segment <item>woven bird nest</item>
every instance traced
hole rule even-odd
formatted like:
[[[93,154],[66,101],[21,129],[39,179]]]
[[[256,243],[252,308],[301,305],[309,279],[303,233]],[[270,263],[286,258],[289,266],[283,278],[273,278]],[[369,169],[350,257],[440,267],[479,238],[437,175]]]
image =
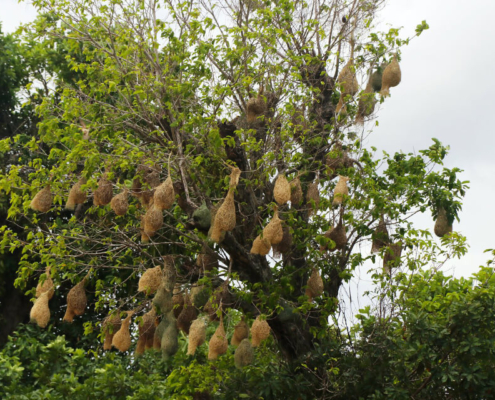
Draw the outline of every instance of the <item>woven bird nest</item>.
[[[39,327],[44,328],[48,325],[50,318],[50,310],[48,305],[49,301],[49,292],[45,292],[40,295],[36,300],[30,312],[30,320],[32,323],[36,323]]]
[[[82,186],[86,184],[86,178],[80,178],[78,182],[72,187],[69,193],[68,199],[66,203],[65,208],[69,210],[74,210],[77,205],[82,204],[86,201],[87,195],[82,189]]]
[[[263,237],[266,238],[271,245],[276,245],[280,243],[283,239],[283,231],[282,220],[279,218],[277,206],[274,211],[274,215],[271,220],[263,230]]]
[[[202,318],[193,321],[190,327],[189,331],[188,344],[188,348],[187,355],[195,355],[196,349],[204,343],[206,339],[206,321]]]
[[[374,253],[379,252],[382,248],[387,246],[389,243],[389,237],[387,227],[383,217],[381,217],[379,223],[375,229],[372,235],[373,240],[372,243],[372,247],[371,252]]]
[[[42,293],[48,292],[48,299],[52,299],[55,292],[54,284],[52,279],[51,277],[51,273],[50,271],[51,269],[48,265],[45,270],[45,275],[46,277],[43,283],[39,282],[36,288],[36,298],[40,297]]]
[[[241,321],[234,327],[234,333],[231,339],[231,345],[236,346],[240,344],[242,340],[249,338],[249,328],[243,317]]]
[[[111,202],[113,195],[113,187],[112,182],[107,179],[107,173],[104,173],[98,183],[98,187],[94,193],[93,204],[96,206],[103,206],[108,204]]]
[[[269,253],[271,249],[271,245],[269,240],[265,237],[260,237],[262,236],[258,235],[253,242],[252,247],[250,251],[251,254],[262,255],[260,256],[265,256]]]
[[[51,192],[50,185],[46,185],[43,189],[39,191],[31,201],[30,206],[33,210],[40,212],[48,212],[52,206],[53,200],[53,196]]]
[[[85,291],[84,286],[86,282],[86,278],[85,278],[74,286],[69,292],[67,296],[67,309],[65,314],[63,320],[72,324],[74,316],[79,316],[84,314],[86,308],[87,302],[86,292]]]
[[[448,217],[446,211],[443,207],[440,207],[438,211],[437,219],[436,219],[434,227],[434,231],[435,235],[439,237],[443,237],[447,235],[453,231],[453,226],[449,222]]]
[[[390,95],[390,88],[395,87],[399,85],[401,81],[401,70],[399,64],[397,60],[397,56],[394,57],[390,64],[385,68],[383,72],[382,83],[382,88],[380,94],[385,97]]]
[[[138,292],[144,292],[148,295],[154,294],[156,292],[162,281],[162,271],[159,265],[155,267],[147,269],[143,274],[139,280],[138,287]]]
[[[333,205],[334,206],[342,204],[345,200],[349,193],[348,189],[347,182],[350,178],[343,176],[339,176],[339,180],[334,190]]]
[[[223,318],[221,318],[218,326],[211,339],[210,340],[209,345],[208,360],[215,360],[221,355],[226,353],[228,348],[228,342],[227,340],[223,322]]]
[[[251,327],[252,347],[258,347],[261,343],[261,342],[265,340],[269,337],[270,333],[270,328],[266,320],[262,320],[259,315],[253,323]]]
[[[122,352],[128,351],[131,345],[130,325],[132,316],[134,313],[134,311],[127,311],[127,317],[122,321],[120,329],[114,334],[112,341],[112,345]]]
[[[291,188],[289,183],[285,175],[279,174],[276,180],[273,193],[275,201],[280,205],[286,204],[291,198]]]
[[[300,180],[298,176],[292,181],[290,182],[291,194],[290,200],[292,205],[292,206],[296,206],[300,205],[303,199],[303,193]]]
[[[253,363],[254,359],[254,351],[253,347],[248,339],[243,339],[240,343],[235,352],[234,356],[234,360],[236,368],[241,369]]]
[[[402,241],[394,244],[390,244],[384,251],[383,267],[385,274],[390,274],[392,269],[393,268],[399,266],[403,246]]]
[[[128,193],[127,189],[123,189],[125,190],[115,196],[111,199],[110,205],[115,214],[121,216],[126,214],[128,210],[129,206],[128,199]]]
[[[309,298],[311,300],[322,295],[324,289],[324,285],[323,281],[319,272],[316,268],[313,268],[312,273],[307,282],[307,285],[306,294]]]

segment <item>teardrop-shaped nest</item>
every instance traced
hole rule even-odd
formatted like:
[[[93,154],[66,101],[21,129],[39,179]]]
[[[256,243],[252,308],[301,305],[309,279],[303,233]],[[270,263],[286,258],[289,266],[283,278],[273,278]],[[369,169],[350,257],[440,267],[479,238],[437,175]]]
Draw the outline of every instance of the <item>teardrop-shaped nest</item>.
[[[374,112],[375,106],[377,102],[372,86],[371,80],[370,80],[364,91],[361,94],[359,99],[357,115],[356,116],[356,123],[363,126],[365,117],[369,116]]]
[[[152,204],[147,211],[144,217],[144,232],[149,236],[151,236],[159,230],[163,225],[163,213],[161,209],[154,204]]]
[[[374,253],[378,252],[384,247],[388,246],[389,242],[390,242],[387,227],[383,217],[381,217],[379,222],[372,235],[373,240],[372,241],[372,247],[371,252]]]
[[[150,295],[155,293],[160,285],[162,281],[162,271],[159,265],[155,267],[147,269],[143,274],[139,280],[138,287],[138,292],[145,292],[146,295]]]
[[[188,294],[185,296],[183,308],[177,319],[177,324],[179,329],[182,330],[188,336],[192,322],[196,319],[198,314],[196,309],[193,305],[190,297]]]
[[[82,189],[82,186],[86,184],[86,178],[80,178],[78,182],[71,188],[65,208],[69,210],[74,210],[77,204],[82,204],[86,201],[87,195]]]
[[[32,200],[29,206],[34,210],[40,212],[48,212],[52,206],[53,200],[53,196],[51,192],[50,185],[48,185],[38,192]]]
[[[212,216],[211,212],[204,202],[202,205],[195,210],[192,216],[192,218],[194,222],[195,227],[200,229],[203,230],[209,230],[211,226],[212,220]]]
[[[330,249],[326,246],[322,246],[320,250],[325,251],[329,250],[333,252],[334,251],[343,249],[347,243],[347,238],[345,226],[340,222],[335,228],[331,228],[323,235],[327,238],[335,242],[335,248]]]
[[[267,339],[270,335],[270,327],[266,320],[263,320],[258,316],[251,327],[252,347],[258,347],[261,343],[261,342]]]
[[[292,206],[296,206],[300,205],[303,199],[303,193],[300,180],[298,176],[290,183],[291,191],[291,198],[290,198]]]
[[[218,327],[210,340],[209,345],[208,360],[215,360],[221,355],[226,353],[228,348],[228,342],[226,337],[226,333],[224,328],[223,319],[221,319]]]
[[[348,190],[347,182],[349,179],[348,177],[340,176],[339,175],[339,180],[334,190],[333,205],[334,206],[342,204],[345,200],[348,195],[349,191]]]
[[[161,339],[161,343],[162,359],[167,360],[171,357],[177,352],[178,348],[178,330],[176,320],[172,313],[168,313],[161,322],[165,322],[165,328]]]
[[[399,266],[402,250],[402,245],[403,247],[402,241],[394,244],[390,244],[384,251],[383,268],[385,273],[390,274],[392,268]]]
[[[253,122],[257,120],[257,118],[265,114],[267,109],[266,102],[262,96],[259,96],[255,98],[250,98],[246,106],[247,122]]]
[[[255,254],[263,256],[265,256],[269,253],[271,249],[271,245],[269,240],[265,237],[260,237],[262,236],[258,235],[253,242],[252,247],[250,252],[251,254]]]
[[[234,360],[236,368],[240,369],[249,365],[253,363],[254,359],[254,351],[253,347],[248,339],[243,339],[240,343],[235,352],[234,356]]]
[[[312,273],[307,282],[307,284],[306,295],[311,299],[321,296],[323,294],[324,286],[323,281],[319,272],[316,268],[313,268]]]
[[[126,214],[128,210],[129,206],[128,199],[128,192],[129,191],[125,190],[115,196],[111,199],[110,205],[115,214],[121,216]]]
[[[128,311],[127,317],[123,320],[120,328],[115,334],[112,340],[112,345],[122,352],[128,351],[131,345],[131,341],[130,328],[131,318],[133,314],[133,311]]]
[[[220,208],[218,210],[215,216],[215,224],[223,231],[230,231],[234,229],[236,225],[236,218],[234,196],[234,191],[231,187],[228,193]]]
[[[446,211],[443,207],[440,207],[438,211],[437,219],[436,219],[434,227],[434,231],[435,235],[439,237],[443,237],[447,235],[453,231],[453,226],[449,223],[448,218]]]
[[[291,188],[289,183],[285,175],[279,174],[276,180],[273,193],[275,201],[280,205],[286,204],[291,198]]]
[[[74,316],[79,316],[84,314],[86,307],[87,303],[87,299],[86,294],[84,287],[86,281],[86,277],[84,279],[74,286],[69,292],[67,296],[67,309],[64,317],[64,321],[71,323],[73,320]]]
[[[244,318],[242,318],[242,319],[234,328],[234,333],[231,339],[231,345],[236,346],[238,346],[242,341],[243,340],[248,338],[249,336],[249,328],[247,324],[244,320]]]
[[[114,336],[116,332],[120,329],[122,322],[117,312],[109,315],[103,322],[102,329],[105,335],[103,350],[110,350],[112,347],[112,341]]]
[[[263,230],[263,237],[266,238],[271,245],[276,245],[280,243],[283,238],[283,230],[282,221],[278,215],[278,210],[279,209],[275,208],[274,215],[271,220]]]
[[[162,282],[165,287],[165,289],[170,291],[174,289],[177,276],[177,272],[175,266],[174,256],[170,255],[163,256],[164,265],[163,270],[163,278]]]
[[[390,96],[390,91],[388,90],[392,87],[395,87],[399,85],[401,81],[401,70],[396,56],[394,56],[392,62],[387,66],[383,72],[382,81],[382,88],[380,94],[384,96]]]
[[[273,246],[273,254],[275,258],[279,258],[282,254],[286,254],[290,253],[292,245],[292,235],[291,235],[289,227],[285,224],[283,227],[283,236],[282,241],[278,244]]]
[[[189,330],[188,347],[187,355],[195,355],[196,349],[204,343],[206,339],[206,324],[204,319],[200,318],[193,321],[191,325]]]
[[[152,302],[155,307],[157,307],[160,314],[165,314],[173,310],[173,299],[172,301],[173,292],[166,289],[167,283],[164,278],[162,282],[156,292]]]
[[[55,292],[54,284],[52,279],[51,276],[50,269],[52,269],[48,266],[45,270],[45,275],[46,277],[43,283],[39,282],[36,288],[36,298],[40,297],[43,293],[47,292],[49,297],[47,298],[52,299]]]
[[[154,193],[154,203],[158,208],[162,210],[166,210],[171,208],[175,200],[175,193],[172,180],[169,175],[166,180],[161,184],[157,187]]]
[[[149,312],[144,315],[138,327],[139,331],[139,336],[138,343],[136,349],[136,354],[141,354],[147,349],[151,348],[153,345],[153,340],[155,332],[156,326],[156,313],[153,307]]]
[[[238,185],[241,173],[241,171],[239,168],[235,167],[233,167],[229,179],[229,186],[233,188],[236,188]]]
[[[382,87],[382,82],[383,72],[387,65],[388,64],[382,63],[372,74],[370,79],[372,87],[374,92],[380,92]]]
[[[308,187],[306,197],[306,202],[309,206],[309,213],[310,217],[315,211],[318,211],[320,202],[319,185],[319,180],[316,180],[316,181],[309,184]]]
[[[98,184],[98,188],[95,190],[94,195],[93,202],[95,206],[103,206],[108,204],[111,202],[113,195],[113,187],[112,182],[107,179],[107,173],[105,173],[99,181]]]
[[[49,303],[49,294],[50,293],[46,292],[41,294],[39,298],[37,298],[30,312],[30,320],[32,323],[36,323],[39,327],[44,328],[48,325],[50,318],[50,311],[48,303]]]
[[[173,311],[175,318],[178,318],[182,311],[184,307],[185,303],[185,297],[183,294],[183,290],[180,284],[176,283],[173,290],[172,302],[173,304]]]
[[[356,75],[353,57],[347,63],[341,70],[337,79],[337,83],[342,85],[342,90],[341,92],[344,97],[348,95],[354,96],[358,92],[359,88],[359,84],[356,78]]]

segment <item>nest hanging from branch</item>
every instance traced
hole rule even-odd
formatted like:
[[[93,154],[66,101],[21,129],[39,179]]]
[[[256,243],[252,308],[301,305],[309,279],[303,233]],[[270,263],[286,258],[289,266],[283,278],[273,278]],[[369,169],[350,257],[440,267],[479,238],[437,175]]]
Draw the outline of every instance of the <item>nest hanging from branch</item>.
[[[53,201],[53,196],[51,192],[51,187],[48,183],[43,189],[39,191],[31,201],[30,206],[33,210],[44,213],[49,211],[52,205]]]

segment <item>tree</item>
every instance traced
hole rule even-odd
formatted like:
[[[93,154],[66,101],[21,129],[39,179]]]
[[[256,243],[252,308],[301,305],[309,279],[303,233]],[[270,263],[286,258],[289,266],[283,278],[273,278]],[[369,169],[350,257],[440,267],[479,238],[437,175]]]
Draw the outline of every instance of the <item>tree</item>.
[[[24,143],[16,136],[2,140],[0,148],[5,153],[23,150],[29,153],[7,168],[0,181],[1,189],[10,196],[9,217],[25,228],[26,236],[4,227],[3,250],[22,249],[23,259],[16,284],[23,289],[32,275],[39,275],[43,285],[49,274],[55,283],[55,297],[50,303],[51,329],[67,329],[60,319],[84,312],[72,325],[74,344],[96,351],[95,330],[110,313],[122,317],[126,311],[134,311],[133,320],[142,325],[145,313],[157,305],[160,323],[157,328],[165,361],[187,369],[193,375],[211,373],[210,367],[186,357],[182,338],[175,330],[176,318],[185,332],[199,311],[227,326],[228,337],[241,315],[263,327],[267,321],[274,341],[262,364],[294,377],[303,362],[313,372],[329,349],[342,350],[339,330],[330,323],[338,308],[338,291],[366,261],[385,264],[376,268],[374,278],[389,290],[398,276],[400,262],[412,272],[465,252],[463,237],[450,231],[467,184],[456,176],[461,170],[441,168],[448,149],[438,141],[418,155],[398,153],[379,157],[363,145],[363,121],[372,120],[376,102],[388,100],[388,86],[398,85],[400,50],[411,39],[401,39],[397,29],[376,33],[372,23],[383,1],[229,1],[225,2],[165,1],[33,1],[42,14],[25,38],[52,50],[53,57],[64,54],[70,70],[56,69],[57,85],[44,93],[38,109],[39,134]],[[436,221],[443,246],[434,246],[429,233],[415,230],[410,219],[415,213],[428,211]],[[76,302],[66,310],[60,302],[75,284],[82,300],[85,285],[89,307],[78,310]],[[233,364],[231,354],[218,359],[219,370],[211,380],[225,376]],[[47,213],[34,195],[41,191],[49,201]],[[114,333],[106,323],[101,338]],[[321,369],[317,379],[327,379],[327,369]],[[303,387],[313,397],[312,380]],[[417,35],[429,27],[424,21],[417,29]],[[365,248],[371,242],[381,257]],[[83,325],[87,337],[77,343]],[[223,335],[215,323],[207,328]],[[120,196],[109,206],[107,196]],[[169,376],[171,383],[178,377],[175,369]],[[144,282],[146,278],[158,274],[158,279]],[[130,347],[116,343],[124,351]]]

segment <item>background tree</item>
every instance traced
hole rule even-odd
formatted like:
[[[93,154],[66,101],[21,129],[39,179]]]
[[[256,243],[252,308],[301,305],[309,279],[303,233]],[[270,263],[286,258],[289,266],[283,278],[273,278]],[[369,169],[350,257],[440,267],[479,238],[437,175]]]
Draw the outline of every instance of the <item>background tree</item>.
[[[228,335],[242,313],[250,321],[258,316],[267,320],[277,348],[277,375],[282,368],[294,375],[304,361],[310,370],[322,360],[315,356],[332,337],[329,348],[343,342],[338,329],[328,323],[338,310],[338,290],[365,261],[382,262],[365,247],[373,241],[386,261],[384,272],[379,265],[375,277],[388,292],[401,260],[413,273],[426,265],[436,266],[466,250],[459,234],[445,235],[442,248],[433,245],[428,233],[415,230],[409,218],[416,213],[429,210],[438,221],[442,214],[447,232],[459,210],[466,185],[457,178],[458,169],[439,168],[448,150],[437,141],[418,155],[397,153],[379,158],[362,144],[367,131],[359,124],[372,117],[376,101],[385,99],[388,67],[400,62],[400,48],[410,41],[399,38],[398,29],[376,33],[372,25],[382,1],[283,2],[144,2],[34,1],[43,13],[26,37],[64,55],[70,70],[57,70],[57,87],[49,87],[38,109],[40,134],[23,144],[15,137],[1,141],[4,153],[22,150],[30,152],[16,164],[9,164],[0,186],[10,197],[9,216],[29,232],[25,239],[11,229],[4,229],[3,249],[21,249],[24,255],[17,283],[22,288],[33,274],[42,274],[47,266],[57,289],[49,307],[54,314],[52,329],[60,329],[64,310],[59,303],[70,287],[86,278],[89,309],[82,318],[76,317],[73,331],[92,333],[109,312],[135,310],[139,320],[151,306],[146,293],[137,293],[139,277],[148,269],[165,264],[164,273],[172,266],[178,296],[203,287],[210,299],[208,307],[193,305],[213,319],[224,312]],[[132,194],[127,212],[117,217],[109,206],[93,206],[96,192],[111,181],[112,193]],[[156,211],[157,184],[172,179],[176,202],[171,209]],[[49,184],[54,204],[46,214],[28,210],[34,195]],[[228,202],[234,197],[235,228],[222,233],[214,223]],[[266,227],[276,212],[276,202],[283,227],[282,243],[266,243]],[[72,214],[63,209],[75,182],[80,182],[83,193]],[[290,204],[279,199],[276,183],[287,177],[291,181]],[[194,374],[211,368],[183,358],[185,349],[173,356]],[[273,250],[266,256],[251,252],[256,239]],[[233,357],[219,358],[220,373],[228,372]],[[228,176],[237,168],[241,171],[238,184],[232,186]],[[100,347],[90,335],[83,345],[94,350]],[[168,313],[161,318],[161,326],[175,324]],[[393,300],[382,310],[392,315]],[[425,22],[417,27],[417,35],[428,27]],[[418,252],[429,250],[426,257],[418,257]],[[328,378],[325,368],[318,379]]]

